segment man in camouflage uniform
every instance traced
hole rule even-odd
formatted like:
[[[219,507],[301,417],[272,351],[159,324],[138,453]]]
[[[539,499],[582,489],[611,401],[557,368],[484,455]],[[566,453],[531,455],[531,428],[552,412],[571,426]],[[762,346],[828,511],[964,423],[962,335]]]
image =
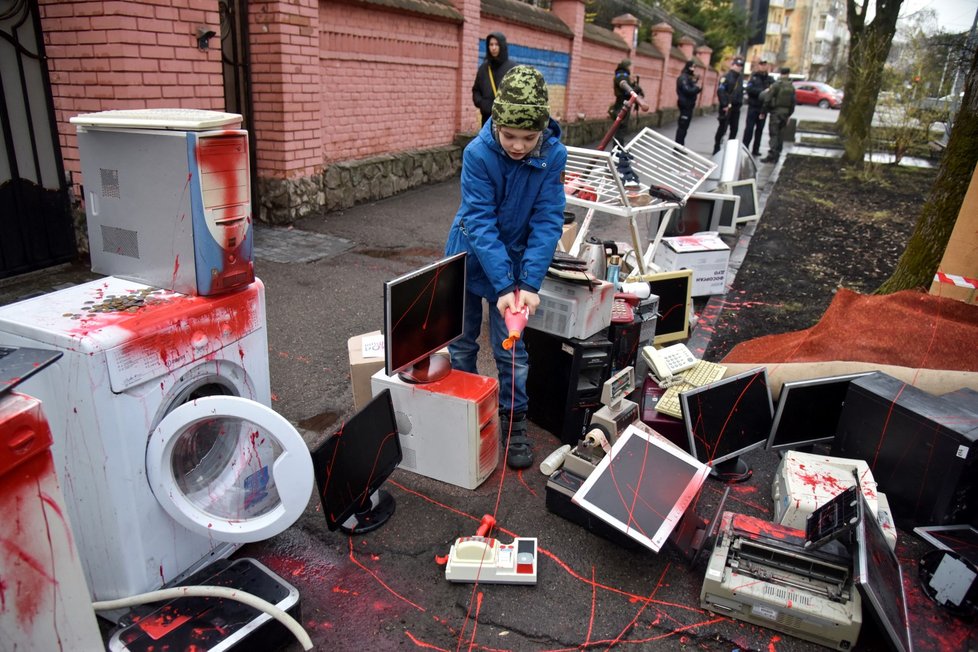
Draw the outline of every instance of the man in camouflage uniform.
[[[771,163],[776,163],[779,159],[782,150],[784,134],[790,117],[795,109],[795,89],[789,77],[790,69],[783,66],[780,70],[780,77],[770,88],[762,93],[764,107],[767,112],[769,121],[769,154],[760,162]]]

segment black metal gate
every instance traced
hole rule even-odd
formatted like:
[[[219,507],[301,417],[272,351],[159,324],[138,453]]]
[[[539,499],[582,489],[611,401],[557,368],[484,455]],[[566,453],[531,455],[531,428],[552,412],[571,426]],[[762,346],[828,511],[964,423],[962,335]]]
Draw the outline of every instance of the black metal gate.
[[[254,122],[250,78],[250,63],[248,17],[248,0],[219,0],[225,111],[242,115],[243,119],[242,127],[247,130],[249,141],[252,214],[257,215],[259,205],[258,197],[257,171]]]
[[[59,144],[36,0],[0,0],[0,108],[0,206],[0,279],[72,260],[77,253],[71,214],[69,196]]]

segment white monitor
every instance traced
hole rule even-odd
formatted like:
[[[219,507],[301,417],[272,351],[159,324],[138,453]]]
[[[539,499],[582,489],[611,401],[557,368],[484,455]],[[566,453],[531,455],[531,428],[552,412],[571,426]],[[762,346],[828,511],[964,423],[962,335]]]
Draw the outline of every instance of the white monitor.
[[[737,195],[740,199],[736,221],[738,223],[760,219],[760,211],[756,184],[756,180],[752,178],[735,181],[729,181],[721,183],[718,189],[725,194]]]
[[[634,371],[632,366],[627,366],[615,373],[603,384],[600,399],[601,403],[614,410],[621,405],[622,400],[635,389]]]
[[[668,237],[688,235],[710,231],[726,234],[735,234],[740,200],[739,196],[731,194],[723,194],[716,192],[694,192],[682,207],[669,211],[664,236]]]

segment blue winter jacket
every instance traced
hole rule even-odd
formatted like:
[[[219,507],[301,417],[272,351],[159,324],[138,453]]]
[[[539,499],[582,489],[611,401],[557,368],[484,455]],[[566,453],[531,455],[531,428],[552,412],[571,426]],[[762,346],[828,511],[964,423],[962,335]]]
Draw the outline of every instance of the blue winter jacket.
[[[538,292],[562,233],[565,196],[561,179],[567,157],[566,149],[560,141],[560,127],[552,118],[536,150],[521,161],[511,159],[492,135],[492,120],[488,121],[464,150],[461,177],[461,204],[450,230],[445,250],[446,255],[467,251],[467,289],[491,301],[517,288]]]

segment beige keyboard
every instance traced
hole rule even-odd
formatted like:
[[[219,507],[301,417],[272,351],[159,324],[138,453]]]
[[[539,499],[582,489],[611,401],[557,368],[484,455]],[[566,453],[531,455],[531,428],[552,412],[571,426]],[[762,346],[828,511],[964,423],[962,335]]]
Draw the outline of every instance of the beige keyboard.
[[[660,398],[655,407],[656,411],[677,418],[682,418],[680,398],[680,393],[696,387],[700,387],[721,380],[726,370],[725,366],[701,360],[691,368],[678,375],[681,381],[667,389]]]

